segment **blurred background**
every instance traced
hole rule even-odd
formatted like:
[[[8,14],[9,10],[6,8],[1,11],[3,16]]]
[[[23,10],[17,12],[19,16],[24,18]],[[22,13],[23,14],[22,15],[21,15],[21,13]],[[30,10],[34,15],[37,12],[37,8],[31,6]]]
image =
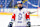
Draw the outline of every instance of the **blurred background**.
[[[0,12],[5,12],[4,8],[5,9],[6,7],[6,9],[11,8],[9,9],[14,8],[18,8],[17,5],[17,1],[22,1],[23,3],[23,7],[25,8],[34,9],[32,8],[37,9],[40,7],[40,0],[0,0]],[[2,8],[3,8],[3,9],[2,10]]]
[[[17,8],[17,2],[18,0],[0,0],[0,8]],[[40,1],[39,0],[21,0],[23,3],[24,8],[37,8],[40,7]],[[20,1],[20,0],[19,0]]]

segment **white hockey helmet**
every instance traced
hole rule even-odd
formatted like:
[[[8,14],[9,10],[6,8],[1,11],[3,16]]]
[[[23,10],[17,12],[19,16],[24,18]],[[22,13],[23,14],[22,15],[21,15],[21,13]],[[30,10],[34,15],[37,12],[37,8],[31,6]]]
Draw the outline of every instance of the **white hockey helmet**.
[[[22,4],[22,1],[17,1],[17,4],[20,3]]]

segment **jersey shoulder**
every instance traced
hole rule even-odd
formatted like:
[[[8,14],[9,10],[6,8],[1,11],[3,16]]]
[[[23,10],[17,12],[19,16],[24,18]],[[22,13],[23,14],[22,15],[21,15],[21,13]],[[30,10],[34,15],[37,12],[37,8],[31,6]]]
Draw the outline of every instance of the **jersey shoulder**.
[[[13,10],[13,14],[14,13],[18,12],[18,8],[16,8]]]
[[[21,10],[26,11],[27,11],[27,8],[24,8]]]

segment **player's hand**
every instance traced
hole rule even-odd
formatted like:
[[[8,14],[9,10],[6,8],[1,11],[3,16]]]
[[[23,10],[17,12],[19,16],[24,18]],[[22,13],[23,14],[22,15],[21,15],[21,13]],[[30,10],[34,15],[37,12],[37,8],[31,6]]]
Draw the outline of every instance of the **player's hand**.
[[[29,22],[26,23],[28,24],[26,25],[31,26],[31,23]]]
[[[9,23],[8,27],[12,27],[13,23],[14,22],[9,22]]]

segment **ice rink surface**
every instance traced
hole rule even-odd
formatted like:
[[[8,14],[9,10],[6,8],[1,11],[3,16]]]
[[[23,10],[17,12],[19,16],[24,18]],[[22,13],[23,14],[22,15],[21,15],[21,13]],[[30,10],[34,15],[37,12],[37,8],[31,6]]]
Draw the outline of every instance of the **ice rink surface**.
[[[8,27],[8,24],[11,20],[12,15],[0,15],[0,27]],[[40,17],[37,17],[37,16],[30,16],[31,25],[40,25]],[[31,26],[31,27],[34,27],[34,26]],[[40,26],[37,26],[37,27],[40,27]],[[35,26],[36,27],[36,26]]]

